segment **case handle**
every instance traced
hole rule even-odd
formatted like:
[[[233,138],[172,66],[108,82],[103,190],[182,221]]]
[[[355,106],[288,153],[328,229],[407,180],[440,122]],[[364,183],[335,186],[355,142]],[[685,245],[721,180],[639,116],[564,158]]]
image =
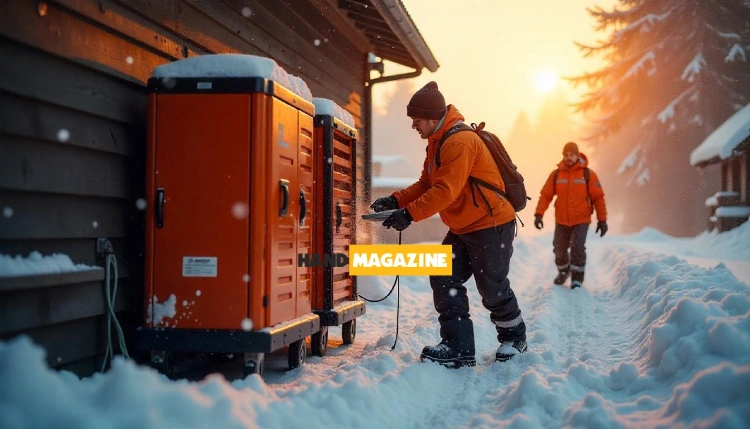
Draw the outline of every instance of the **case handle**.
[[[281,217],[287,215],[289,206],[289,181],[282,179],[280,179],[280,185],[281,191],[283,198],[282,207],[280,208],[279,215]]]
[[[155,207],[156,227],[158,228],[163,228],[164,218],[164,210],[165,192],[163,188],[157,188],[156,201]]]
[[[338,233],[343,220],[342,208],[341,207],[340,202],[336,202],[336,232]]]

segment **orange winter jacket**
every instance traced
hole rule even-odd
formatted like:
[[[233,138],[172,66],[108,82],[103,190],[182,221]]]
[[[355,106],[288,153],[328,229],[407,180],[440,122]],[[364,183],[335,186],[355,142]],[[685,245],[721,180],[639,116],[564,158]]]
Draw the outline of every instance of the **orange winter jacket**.
[[[463,234],[503,224],[515,219],[515,211],[511,203],[497,194],[485,188],[478,188],[468,181],[469,175],[494,185],[505,192],[505,187],[496,164],[485,144],[477,134],[471,131],[461,131],[454,134],[443,143],[440,153],[441,167],[436,167],[435,158],[438,144],[444,133],[464,118],[454,105],[449,105],[443,123],[438,130],[428,138],[427,152],[420,179],[412,185],[393,194],[401,208],[406,207],[413,219],[417,222],[439,213],[441,219],[454,234]]]
[[[534,215],[543,216],[553,197],[557,195],[555,203],[555,223],[566,226],[572,226],[591,222],[591,216],[595,206],[598,221],[606,221],[606,209],[603,189],[596,174],[590,169],[589,183],[587,187],[584,176],[584,169],[588,164],[588,160],[585,154],[580,153],[579,162],[569,169],[562,160],[558,165],[558,173],[556,183],[553,183],[555,176],[554,170],[550,175],[542,189],[536,210]]]

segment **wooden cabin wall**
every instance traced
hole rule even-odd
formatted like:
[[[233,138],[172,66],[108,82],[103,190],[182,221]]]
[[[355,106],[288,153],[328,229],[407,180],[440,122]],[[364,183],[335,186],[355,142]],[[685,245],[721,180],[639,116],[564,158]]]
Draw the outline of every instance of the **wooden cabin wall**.
[[[96,237],[107,237],[113,244],[118,263],[117,312],[131,342],[135,327],[141,323],[144,219],[136,204],[145,192],[146,82],[155,66],[183,58],[210,53],[242,53],[271,57],[288,72],[305,80],[314,96],[332,99],[354,115],[358,129],[362,130],[362,101],[364,90],[364,53],[357,51],[348,39],[339,35],[306,1],[250,0],[58,0],[52,1],[0,0],[0,191],[1,206],[10,208],[13,216],[0,218],[0,254],[26,257],[34,250],[44,255],[67,254],[74,263],[104,267],[104,262],[95,256]],[[25,279],[0,279],[0,338],[9,339],[24,333],[46,349],[48,365],[86,375],[99,370],[105,345],[104,270],[91,272],[36,276]]]

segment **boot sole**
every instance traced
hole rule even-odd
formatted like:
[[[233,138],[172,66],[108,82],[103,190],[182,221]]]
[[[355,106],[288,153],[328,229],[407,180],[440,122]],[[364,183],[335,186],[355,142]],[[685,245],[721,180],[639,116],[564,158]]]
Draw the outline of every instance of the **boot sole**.
[[[505,362],[509,360],[514,356],[516,356],[515,354],[513,355],[496,355],[496,362]]]
[[[420,360],[422,361],[426,360],[437,363],[448,368],[455,369],[463,367],[472,367],[476,366],[476,361],[475,357],[464,357],[447,359],[443,359],[431,357],[421,353]]]
[[[496,354],[496,362],[505,362],[509,360],[513,357],[517,355],[525,352],[529,349],[527,345],[522,351],[516,354],[510,355],[502,355]]]

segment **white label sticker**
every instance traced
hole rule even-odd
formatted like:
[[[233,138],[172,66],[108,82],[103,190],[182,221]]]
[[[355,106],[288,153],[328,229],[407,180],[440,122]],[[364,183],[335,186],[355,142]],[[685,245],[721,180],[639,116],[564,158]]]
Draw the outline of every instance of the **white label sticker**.
[[[183,257],[182,275],[185,277],[217,277],[217,273],[218,257]]]

